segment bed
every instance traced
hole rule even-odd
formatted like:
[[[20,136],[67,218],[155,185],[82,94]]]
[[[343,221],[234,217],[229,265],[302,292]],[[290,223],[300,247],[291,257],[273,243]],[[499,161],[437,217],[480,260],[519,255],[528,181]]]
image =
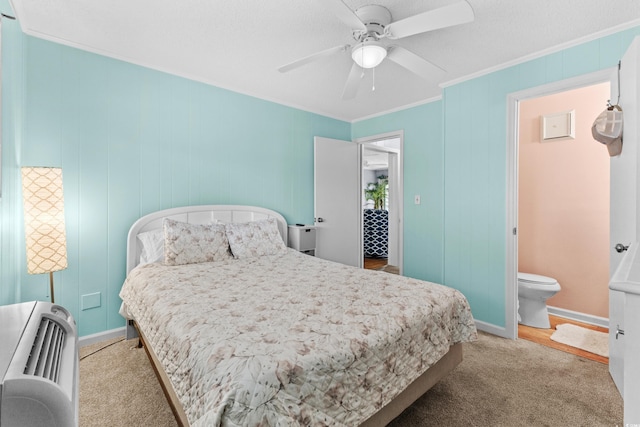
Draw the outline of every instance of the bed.
[[[382,272],[365,270],[326,261],[286,248],[287,224],[281,214],[264,208],[247,206],[205,205],[170,209],[149,214],[137,220],[129,230],[127,252],[127,277],[119,294],[123,301],[120,312],[127,320],[127,338],[140,337],[152,363],[179,425],[208,426],[292,426],[297,425],[384,426],[462,361],[462,343],[476,340],[477,334],[469,306],[462,293],[448,287]]]

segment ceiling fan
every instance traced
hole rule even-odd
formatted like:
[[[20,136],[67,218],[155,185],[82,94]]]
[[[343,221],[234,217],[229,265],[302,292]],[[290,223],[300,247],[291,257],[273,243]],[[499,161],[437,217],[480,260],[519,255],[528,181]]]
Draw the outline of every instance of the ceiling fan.
[[[323,0],[322,4],[341,20],[352,28],[352,32],[355,43],[337,46],[311,55],[282,66],[278,70],[284,73],[340,52],[346,52],[350,49],[353,63],[344,88],[342,98],[351,99],[356,95],[361,77],[364,75],[364,69],[375,68],[386,58],[396,63],[423,78],[437,80],[443,77],[446,71],[401,46],[383,44],[380,40],[387,39],[394,40],[425,32],[474,21],[474,12],[470,5],[465,1],[425,12],[394,22],[388,9],[380,5],[367,5],[359,8],[354,12],[341,0]]]

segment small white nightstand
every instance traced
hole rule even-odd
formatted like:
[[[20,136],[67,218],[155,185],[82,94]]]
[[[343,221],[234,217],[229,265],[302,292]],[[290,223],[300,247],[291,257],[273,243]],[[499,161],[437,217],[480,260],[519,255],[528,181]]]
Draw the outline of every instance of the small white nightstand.
[[[288,225],[288,246],[296,250],[315,257],[316,241],[316,227],[311,225]]]

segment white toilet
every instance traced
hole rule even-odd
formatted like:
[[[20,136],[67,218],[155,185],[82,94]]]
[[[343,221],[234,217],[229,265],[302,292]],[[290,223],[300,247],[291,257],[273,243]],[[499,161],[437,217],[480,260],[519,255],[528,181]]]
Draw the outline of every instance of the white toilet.
[[[518,272],[518,305],[519,323],[529,326],[539,328],[550,328],[550,324],[546,302],[546,300],[556,294],[561,288],[558,282],[554,279],[549,277],[533,274]]]

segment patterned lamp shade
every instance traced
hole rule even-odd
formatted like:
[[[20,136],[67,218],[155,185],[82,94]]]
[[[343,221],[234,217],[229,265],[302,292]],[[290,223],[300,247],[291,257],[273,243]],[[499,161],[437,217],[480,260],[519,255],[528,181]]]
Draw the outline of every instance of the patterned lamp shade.
[[[22,167],[22,176],[27,262],[28,274],[35,274],[50,273],[67,268],[67,258],[62,173],[62,168],[36,167]]]

